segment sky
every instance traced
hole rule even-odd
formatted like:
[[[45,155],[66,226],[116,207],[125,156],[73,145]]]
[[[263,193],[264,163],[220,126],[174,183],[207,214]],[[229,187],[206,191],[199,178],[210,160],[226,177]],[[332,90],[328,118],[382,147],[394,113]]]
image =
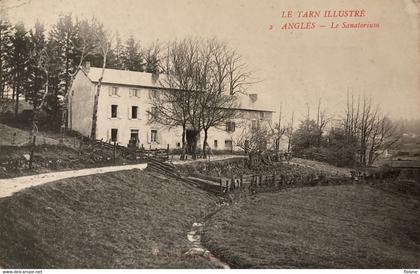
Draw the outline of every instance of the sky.
[[[213,37],[226,41],[244,57],[257,83],[249,87],[248,93],[258,93],[260,104],[278,112],[280,105],[286,118],[294,111],[296,119],[302,119],[307,113],[307,103],[313,116],[319,97],[328,113],[338,115],[343,111],[347,92],[370,97],[381,106],[383,112],[394,118],[420,118],[420,89],[419,0],[275,0],[162,0],[158,1],[142,0],[0,0],[2,7],[14,7],[7,10],[9,19],[14,22],[22,21],[28,27],[33,25],[37,19],[48,26],[54,24],[60,13],[66,14],[70,12],[77,17],[96,17],[112,31],[117,31],[122,38],[132,35],[146,45],[157,40],[163,42],[188,36]],[[329,18],[321,17],[311,18],[297,18],[298,11],[321,11],[322,15],[324,10],[364,10],[365,17]],[[378,23],[380,28],[359,29],[330,28],[332,22],[340,24],[347,23]],[[317,27],[310,29],[281,29],[284,23],[314,23]],[[294,14],[292,18],[282,18],[283,11],[290,11]]]

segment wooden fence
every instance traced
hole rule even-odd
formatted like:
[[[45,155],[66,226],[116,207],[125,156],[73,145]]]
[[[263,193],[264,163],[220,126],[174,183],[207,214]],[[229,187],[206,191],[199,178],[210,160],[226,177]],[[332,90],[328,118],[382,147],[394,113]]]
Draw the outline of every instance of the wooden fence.
[[[366,181],[355,178],[338,176],[337,177],[331,176],[327,176],[320,174],[316,174],[304,176],[288,176],[281,174],[274,173],[270,174],[260,174],[242,175],[238,177],[227,178],[222,176],[219,180],[219,190],[221,193],[225,193],[237,190],[248,190],[253,193],[259,189],[278,189],[305,186],[328,185],[332,185],[354,183],[363,183]]]

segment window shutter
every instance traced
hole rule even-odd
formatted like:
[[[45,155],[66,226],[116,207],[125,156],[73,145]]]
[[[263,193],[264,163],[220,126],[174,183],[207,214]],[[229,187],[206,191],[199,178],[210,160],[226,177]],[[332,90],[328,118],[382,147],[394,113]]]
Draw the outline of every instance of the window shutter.
[[[140,120],[140,106],[138,106],[137,109],[137,119]]]
[[[162,139],[161,130],[158,130],[157,133],[157,139],[156,141],[159,145],[161,143]]]
[[[112,105],[108,105],[107,110],[107,117],[110,118],[111,118],[111,111]]]
[[[150,140],[150,130],[148,130],[147,133],[147,143],[150,144],[151,143]]]
[[[109,96],[112,96],[112,88],[110,85],[108,88]]]
[[[131,119],[132,117],[132,107],[130,106],[128,106],[128,119]]]
[[[110,129],[108,129],[107,132],[107,137],[106,141],[109,142],[110,138]]]

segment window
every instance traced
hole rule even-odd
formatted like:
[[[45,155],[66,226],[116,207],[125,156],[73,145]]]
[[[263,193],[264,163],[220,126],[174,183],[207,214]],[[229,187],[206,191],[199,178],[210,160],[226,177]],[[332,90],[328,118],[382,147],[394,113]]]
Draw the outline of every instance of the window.
[[[258,125],[257,122],[258,121],[254,119],[253,118],[251,127],[253,130],[257,129]]]
[[[113,96],[118,96],[118,87],[111,87],[110,90],[110,95]]]
[[[227,149],[231,149],[232,147],[232,140],[225,140],[225,148]]]
[[[132,106],[131,111],[131,118],[133,119],[137,119],[138,117],[138,107],[136,106]]]
[[[217,149],[218,145],[218,141],[216,140],[214,140],[214,148]]]
[[[263,112],[261,112],[259,113],[260,119],[264,119],[265,115],[265,113]]]
[[[113,142],[117,142],[118,130],[119,129],[112,128],[111,131],[111,141]]]
[[[176,145],[177,148],[180,148],[181,147],[181,143],[179,142],[177,142]]]
[[[235,122],[226,122],[226,131],[229,132],[234,132],[235,130]]]
[[[133,97],[140,97],[140,90],[135,88],[133,88],[129,90],[129,95]]]
[[[118,116],[118,105],[111,105],[111,118],[117,118]]]
[[[157,134],[157,130],[151,130],[151,142],[156,142],[158,141]]]

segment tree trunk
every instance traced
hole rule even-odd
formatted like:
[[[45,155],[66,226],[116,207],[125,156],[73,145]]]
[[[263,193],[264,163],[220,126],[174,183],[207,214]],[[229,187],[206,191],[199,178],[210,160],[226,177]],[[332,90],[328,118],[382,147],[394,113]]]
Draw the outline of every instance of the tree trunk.
[[[96,140],[96,132],[97,122],[98,102],[100,93],[101,85],[105,70],[106,64],[106,59],[107,59],[106,55],[104,55],[103,60],[103,64],[102,68],[101,75],[98,81],[96,92],[94,99],[94,104],[92,121],[91,138],[92,140]]]
[[[19,105],[19,87],[17,87],[16,90],[15,97],[16,95],[15,102],[15,120],[18,121],[18,117]]]
[[[184,160],[185,158],[186,142],[185,138],[186,136],[186,126],[184,125],[182,125],[182,145],[181,158],[179,159]]]
[[[197,159],[197,152],[196,154],[197,148],[199,135],[199,131],[198,130],[194,130],[195,134],[194,134],[192,150],[192,159]]]
[[[206,159],[207,157],[207,151],[206,149],[207,145],[208,133],[208,129],[204,129],[204,133],[203,148],[203,158]]]

